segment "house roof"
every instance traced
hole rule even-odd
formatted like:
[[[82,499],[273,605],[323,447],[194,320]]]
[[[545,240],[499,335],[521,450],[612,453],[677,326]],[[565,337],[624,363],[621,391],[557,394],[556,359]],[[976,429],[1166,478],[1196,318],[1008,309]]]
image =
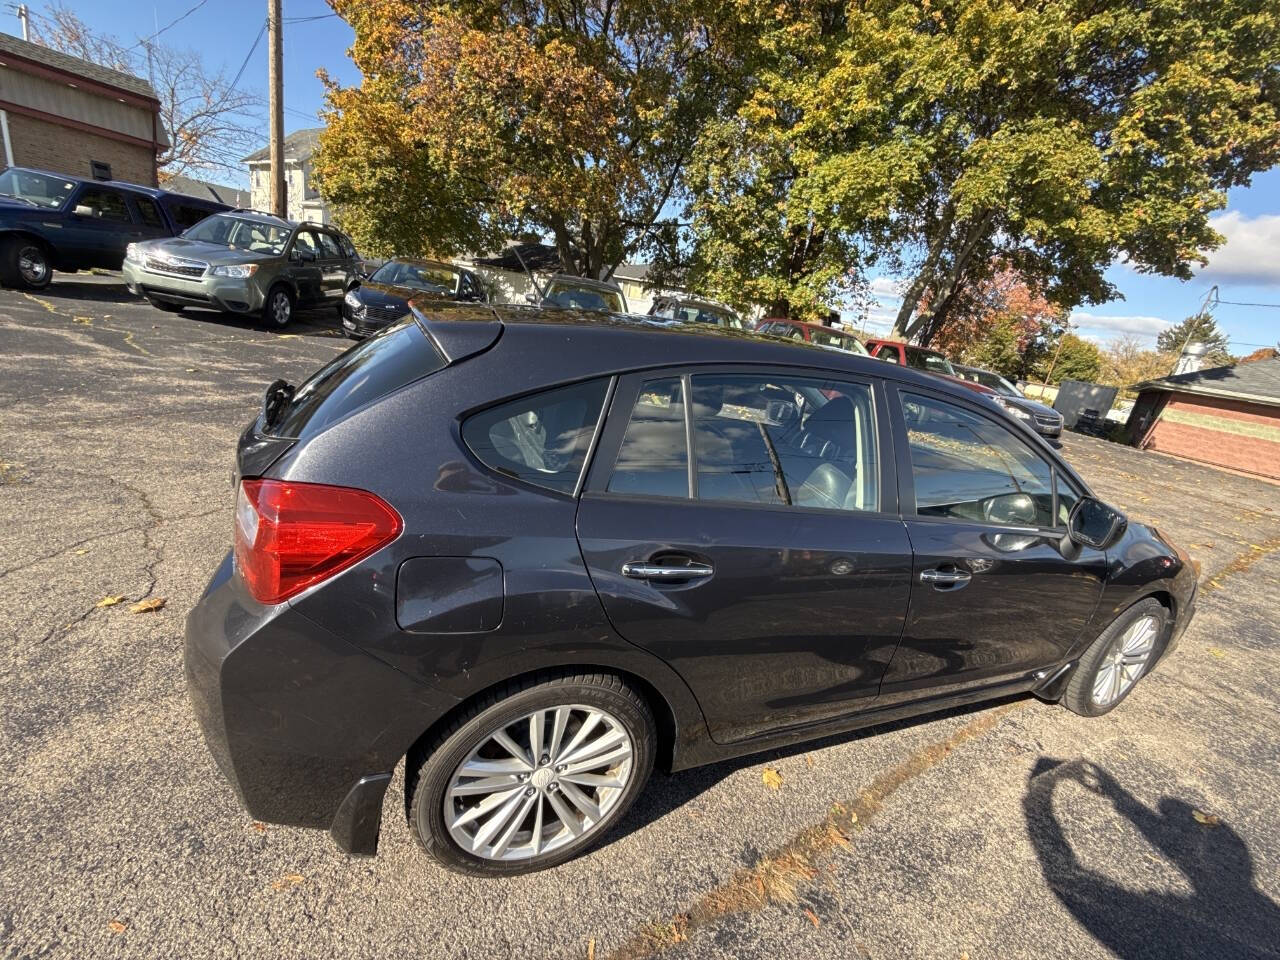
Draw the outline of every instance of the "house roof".
[[[319,143],[319,139],[325,128],[321,127],[296,130],[285,136],[283,145],[284,160],[304,161],[313,154]],[[261,162],[270,160],[270,149],[269,145],[244,158],[242,162],[251,163]]]
[[[152,100],[156,100],[156,93],[148,81],[131,74],[94,63],[33,42],[29,42],[5,33],[0,33],[0,52],[23,58],[49,69],[76,75],[99,84],[111,87]]]
[[[249,191],[233,187],[211,183],[179,175],[169,178],[163,185],[163,189],[176,193],[225,204],[233,208],[248,208],[251,203]]]
[[[1129,389],[1141,392],[1151,390],[1214,396],[1280,406],[1280,358],[1232,366],[1218,367],[1175,375],[1136,384]]]

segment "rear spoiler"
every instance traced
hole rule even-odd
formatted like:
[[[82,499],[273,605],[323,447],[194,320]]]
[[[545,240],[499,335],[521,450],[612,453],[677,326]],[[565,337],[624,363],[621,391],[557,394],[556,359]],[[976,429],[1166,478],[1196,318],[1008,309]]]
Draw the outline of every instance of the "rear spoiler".
[[[495,310],[485,305],[443,305],[423,300],[409,302],[410,309],[415,319],[447,363],[451,364],[486,351],[496,343],[501,334],[503,325]]]

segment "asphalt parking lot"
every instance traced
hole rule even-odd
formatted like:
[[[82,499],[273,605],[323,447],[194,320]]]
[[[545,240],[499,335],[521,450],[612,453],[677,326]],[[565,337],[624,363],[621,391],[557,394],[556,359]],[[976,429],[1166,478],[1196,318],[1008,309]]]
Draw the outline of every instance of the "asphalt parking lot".
[[[554,871],[504,882],[457,877],[430,864],[409,839],[398,781],[387,795],[381,854],[375,860],[344,858],[323,833],[254,824],[240,809],[206,753],[186,700],[181,667],[182,621],[230,542],[233,442],[272,378],[298,380],[344,347],[332,316],[306,316],[283,335],[210,314],[167,315],[136,301],[109,278],[61,277],[39,296],[0,290],[0,611],[0,956],[12,958],[182,957],[186,958],[685,957],[1280,957],[1280,486],[1070,435],[1064,451],[1104,497],[1165,531],[1204,564],[1199,613],[1178,651],[1113,714],[1091,721],[1031,698],[960,711],[670,776],[659,774],[608,844]],[[131,613],[135,601],[164,598],[157,612]],[[776,790],[764,783],[766,769],[782,777]]]

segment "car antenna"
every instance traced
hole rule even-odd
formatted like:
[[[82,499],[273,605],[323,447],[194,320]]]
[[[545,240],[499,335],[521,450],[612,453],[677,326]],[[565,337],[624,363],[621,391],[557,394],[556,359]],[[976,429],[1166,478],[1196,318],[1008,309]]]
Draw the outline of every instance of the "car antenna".
[[[545,291],[538,282],[536,277],[525,261],[519,250],[520,244],[518,243],[512,247],[512,251],[515,255],[521,266],[528,276],[534,288],[538,295],[540,302],[546,298]]]

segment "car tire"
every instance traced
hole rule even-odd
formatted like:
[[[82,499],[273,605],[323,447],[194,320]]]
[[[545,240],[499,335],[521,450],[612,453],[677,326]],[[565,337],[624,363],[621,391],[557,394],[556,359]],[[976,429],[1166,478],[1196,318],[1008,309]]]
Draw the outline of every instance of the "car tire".
[[[461,873],[491,877],[516,875],[556,866],[591,848],[617,825],[647,781],[657,752],[654,720],[646,701],[614,674],[581,674],[564,676],[540,676],[506,686],[475,701],[429,743],[411,753],[407,763],[407,812],[412,832],[423,849],[442,866]],[[494,739],[502,734],[523,754],[521,760]],[[542,732],[540,756],[529,752],[535,728]],[[496,766],[507,768],[484,776],[465,771]],[[507,809],[505,822],[494,825]],[[542,716],[540,728],[532,719]]]
[[[292,320],[296,302],[292,293],[286,286],[276,285],[269,290],[264,302],[262,314],[264,322],[270,327],[280,329],[287,327]]]
[[[40,242],[23,237],[13,237],[6,240],[0,253],[0,279],[4,285],[21,289],[42,290],[51,283],[53,269],[48,249]]]
[[[1108,713],[1126,698],[1159,657],[1167,637],[1169,612],[1158,600],[1149,597],[1138,602],[1122,613],[1086,650],[1068,684],[1061,701],[1063,705],[1079,715],[1093,717]]]

